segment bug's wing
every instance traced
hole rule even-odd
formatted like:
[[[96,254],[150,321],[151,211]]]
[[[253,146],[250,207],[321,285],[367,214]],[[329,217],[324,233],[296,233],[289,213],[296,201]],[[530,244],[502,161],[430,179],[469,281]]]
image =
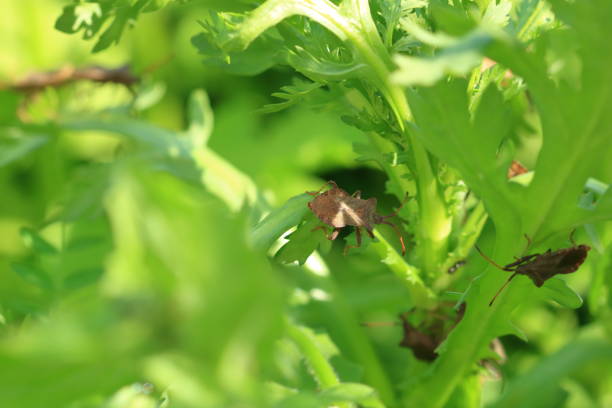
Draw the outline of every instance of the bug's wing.
[[[334,221],[335,222],[342,222],[343,226],[348,225],[357,226],[355,227],[367,226],[366,220],[364,217],[364,212],[359,203],[349,199],[339,202],[339,210]]]
[[[309,203],[309,207],[320,220],[326,224],[337,228],[341,228],[345,226],[344,219],[342,214],[338,215],[341,211],[339,202],[325,193],[316,198],[311,202]]]
[[[343,208],[343,204],[341,202],[337,207],[336,211],[332,214],[330,214],[329,218],[329,222],[325,221],[330,225],[336,228],[342,228],[348,225],[353,225],[348,222],[346,213]]]
[[[339,188],[336,188],[328,191],[325,200],[325,207],[319,218],[327,224],[337,228],[342,228],[348,225],[352,225],[347,218],[346,212],[344,208],[345,206],[345,201],[350,199],[350,195],[345,191]]]
[[[547,252],[539,256],[532,262],[521,267],[519,273],[529,276],[537,287],[541,287],[546,280],[558,274],[568,274],[577,270],[584,261],[586,257],[586,251],[576,248],[568,248],[553,252]]]
[[[433,361],[437,356],[435,350],[439,344],[433,337],[432,335],[422,332],[411,324],[404,315],[399,315],[402,320],[403,332],[403,337],[399,344],[400,347],[410,348],[417,359],[428,361]]]
[[[585,260],[588,253],[588,249],[586,250],[581,246],[577,247],[565,249],[563,254],[560,254],[558,262],[558,267],[560,271],[557,273],[566,274],[571,273],[577,270]]]
[[[537,264],[535,262],[521,268],[520,273],[528,276],[534,283],[537,287],[541,287],[545,281],[559,273],[559,272],[555,265],[547,263]]]

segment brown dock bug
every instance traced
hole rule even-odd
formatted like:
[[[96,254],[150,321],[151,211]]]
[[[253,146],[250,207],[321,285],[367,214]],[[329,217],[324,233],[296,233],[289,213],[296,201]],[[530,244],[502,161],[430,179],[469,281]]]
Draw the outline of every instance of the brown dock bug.
[[[403,332],[403,336],[399,344],[400,347],[405,347],[411,349],[416,359],[424,361],[434,361],[438,356],[436,350],[440,344],[444,341],[450,332],[459,322],[462,319],[466,309],[466,303],[462,303],[457,310],[451,312],[448,308],[447,304],[441,303],[436,310],[425,312],[425,318],[416,326],[410,323],[409,318],[410,312],[400,314],[400,316]],[[454,318],[450,315],[454,313]]]
[[[350,248],[355,248],[361,246],[361,228],[363,227],[371,238],[375,238],[372,231],[375,224],[385,224],[391,226],[398,236],[401,244],[402,251],[402,255],[405,255],[406,250],[403,238],[397,226],[386,219],[396,216],[404,204],[406,199],[394,213],[390,215],[382,216],[376,213],[377,198],[362,199],[360,190],[350,195],[333,181],[328,181],[319,191],[306,193],[316,197],[307,205],[319,219],[326,224],[334,228],[330,235],[326,235],[329,240],[335,240],[338,236],[341,229],[347,226],[354,226],[355,228],[357,245],[346,245],[344,252],[346,254]],[[325,226],[319,226],[312,230],[320,229],[325,232]],[[321,192],[328,184],[332,187],[326,191]]]
[[[576,271],[586,259],[588,252],[591,248],[587,245],[576,245],[570,234],[570,240],[573,246],[553,251],[549,249],[545,252],[541,254],[531,254],[516,259],[516,261],[502,267],[487,256],[476,246],[475,247],[482,257],[491,264],[499,269],[513,273],[497,292],[491,300],[488,306],[491,306],[497,297],[516,275],[526,275],[533,281],[536,287],[541,287],[546,280],[558,274],[568,274]],[[528,247],[531,240],[526,235],[528,242]]]

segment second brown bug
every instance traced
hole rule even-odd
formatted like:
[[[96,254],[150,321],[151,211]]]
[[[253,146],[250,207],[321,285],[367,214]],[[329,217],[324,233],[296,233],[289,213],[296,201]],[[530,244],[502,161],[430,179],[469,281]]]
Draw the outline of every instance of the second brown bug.
[[[483,253],[477,245],[475,247],[482,257],[491,264],[501,270],[513,273],[502,286],[490,301],[489,306],[491,306],[497,297],[516,275],[526,275],[533,281],[536,287],[541,287],[545,281],[558,274],[567,274],[575,272],[582,264],[585,260],[591,247],[583,244],[577,245],[572,238],[573,232],[570,236],[570,240],[573,246],[568,248],[564,248],[554,251],[550,249],[546,252],[527,255],[520,258],[516,258],[516,261],[502,267],[495,262]],[[529,245],[532,241],[526,236]]]
[[[374,238],[373,229],[376,224],[385,224],[391,226],[399,237],[403,256],[406,250],[403,238],[397,226],[386,219],[396,216],[404,203],[391,215],[382,216],[376,213],[377,198],[362,199],[360,190],[350,195],[333,181],[329,181],[319,191],[306,193],[316,197],[307,205],[321,221],[335,229],[327,236],[328,240],[335,240],[338,236],[341,229],[347,226],[355,226],[357,245],[347,245],[344,252],[347,253],[350,248],[355,248],[361,246],[361,228],[363,227],[371,238]],[[328,184],[332,187],[328,190],[321,192]],[[312,230],[322,229],[325,233],[325,227],[319,226]]]

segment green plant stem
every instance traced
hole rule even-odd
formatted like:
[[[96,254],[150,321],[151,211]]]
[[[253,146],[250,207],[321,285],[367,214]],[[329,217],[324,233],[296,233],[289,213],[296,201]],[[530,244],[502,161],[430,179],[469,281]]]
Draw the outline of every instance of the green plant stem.
[[[389,178],[390,182],[403,192],[413,193],[409,189],[409,180],[401,176],[408,170],[401,166],[395,166],[388,162],[383,160],[378,162]],[[368,135],[371,146],[375,148],[381,155],[394,149],[394,145],[386,139],[373,132],[369,132]],[[397,199],[401,200],[404,198],[400,196]]]
[[[287,333],[291,339],[301,352],[311,370],[312,374],[322,390],[341,384],[340,381],[331,365],[320,351],[315,343],[315,341],[309,333],[300,327],[287,322],[286,327]],[[341,408],[350,408],[351,404],[343,402],[335,404]]]
[[[296,345],[306,360],[308,365],[312,369],[312,374],[321,388],[324,389],[340,384],[340,381],[331,365],[319,350],[310,334],[300,327],[287,322],[287,333],[292,340]]]
[[[359,324],[358,320],[343,294],[337,287],[332,276],[328,273],[316,273],[306,264],[305,269],[309,271],[313,286],[317,287],[330,294],[330,299],[322,304],[324,320],[324,324],[337,346],[342,350],[345,356],[363,367],[363,382],[376,389],[381,400],[388,406],[397,406],[397,397],[386,373],[369,339]]]
[[[527,34],[531,32],[535,24],[545,10],[545,2],[542,0],[540,0],[536,7],[534,9],[532,13],[526,21],[525,23],[520,29],[516,37],[523,41],[527,39]]]
[[[406,131],[406,122],[413,118],[404,92],[402,88],[390,82],[390,74],[395,66],[377,31],[367,0],[350,0],[340,8],[328,0],[268,0],[252,12],[249,18],[243,22],[238,33],[227,41],[226,49],[245,48],[261,33],[291,15],[303,15],[326,27],[340,39],[353,47],[357,55],[369,69],[368,80],[377,87],[388,102],[395,116],[400,129],[404,132],[406,140],[413,152],[416,171],[420,217],[420,222],[417,228],[420,241],[418,258],[422,260],[424,269],[428,276],[435,276],[447,250],[447,242],[451,227],[451,220],[447,213],[445,204],[427,152],[415,138]]]
[[[363,59],[372,69],[378,79],[377,83],[397,117],[398,124],[403,131],[409,145],[412,149],[416,170],[416,176],[420,217],[418,232],[420,240],[419,257],[422,261],[424,270],[427,276],[435,276],[438,272],[440,264],[446,255],[448,238],[451,230],[451,219],[447,214],[447,210],[429,159],[428,153],[416,138],[407,132],[405,123],[411,120],[412,116],[405,94],[401,88],[390,83],[389,79],[392,65],[390,57],[377,33],[375,34],[378,39],[376,51],[370,45],[374,40],[366,41],[362,35],[352,32],[347,33],[347,37],[355,46]],[[366,7],[361,5],[359,16],[363,26],[368,27],[374,26],[369,13],[363,13]],[[374,34],[369,32],[365,34],[371,39]],[[391,170],[388,177],[394,177]],[[363,1],[354,0],[362,4]]]
[[[488,217],[486,210],[482,201],[480,201],[474,208],[469,215],[466,221],[463,225],[459,236],[457,248],[445,263],[443,267],[447,270],[449,268],[457,262],[465,258],[476,242]]]
[[[512,306],[513,302],[505,302],[501,297],[514,296],[518,294],[515,287],[508,287],[492,306],[488,306],[491,297],[482,295],[485,293],[493,295],[508,277],[490,266],[481,277],[476,285],[467,296],[467,307],[465,316],[447,338],[445,350],[436,360],[432,374],[415,386],[405,401],[405,407],[436,408],[443,408],[456,386],[460,383],[472,367],[473,363],[483,354],[492,338],[510,330],[502,330],[507,321],[500,321],[500,316]],[[519,253],[524,245],[521,239],[518,223],[507,222],[507,226],[497,226],[497,233],[498,241],[496,245],[497,250],[493,255],[494,259],[511,259],[514,254]]]
[[[434,293],[422,282],[420,271],[415,266],[411,265],[396,251],[379,231],[375,228],[374,234],[378,242],[371,243],[372,248],[376,251],[378,255],[395,275],[406,287],[410,294],[412,303],[426,309],[435,307],[436,301]]]
[[[452,226],[452,220],[449,216],[436,178],[431,167],[428,155],[422,145],[411,135],[410,137],[416,164],[417,172],[416,177],[418,189],[418,198],[420,216],[418,230],[420,241],[420,252],[424,271],[428,277],[434,277],[439,274],[441,265],[447,254],[447,245]]]
[[[304,15],[324,26],[342,40],[346,40],[346,28],[349,24],[343,16],[339,14],[337,7],[331,2],[327,0],[268,0],[253,11],[248,18],[241,25],[238,33],[227,41],[225,47],[229,49],[246,49],[252,41],[253,41],[267,29],[277,24],[281,21],[293,15]]]
[[[335,330],[342,333],[342,343],[338,340],[338,346],[348,358],[356,362],[363,367],[364,371],[363,381],[376,389],[381,399],[386,405],[393,406],[397,406],[397,397],[386,373],[370,341],[364,333],[353,311],[341,294],[337,290],[332,292],[334,297],[330,305],[330,316],[328,316],[328,325],[334,325]]]
[[[452,252],[448,254],[446,261],[442,264],[441,269],[443,272],[447,271],[458,262],[466,259],[469,253],[478,239],[488,217],[484,205],[481,200],[472,211],[467,220],[463,225],[459,234],[457,246]],[[449,275],[448,273],[442,273],[438,277],[433,285],[434,289],[439,290],[443,290],[449,287],[452,282],[458,278],[460,274]]]

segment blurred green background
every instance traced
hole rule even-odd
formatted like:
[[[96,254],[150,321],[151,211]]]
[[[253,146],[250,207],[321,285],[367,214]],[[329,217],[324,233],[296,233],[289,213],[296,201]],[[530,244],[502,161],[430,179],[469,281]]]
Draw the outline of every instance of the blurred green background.
[[[268,406],[270,398],[287,406],[320,406],[314,395],[317,387],[295,346],[280,334],[288,330],[287,313],[318,332],[302,332],[323,350],[343,381],[384,385],[409,383],[410,372],[423,367],[407,350],[396,347],[401,337],[400,327],[360,328],[363,321],[389,321],[412,306],[392,275],[378,260],[359,254],[343,259],[339,241],[326,258],[327,265],[279,266],[249,249],[246,237],[255,215],[240,209],[244,199],[263,212],[307,190],[317,190],[325,179],[334,179],[348,191],[361,189],[366,197],[382,197],[382,214],[397,204],[384,192],[385,175],[372,166],[356,162],[352,146],[366,137],[344,123],[332,112],[307,110],[298,107],[275,114],[261,114],[258,109],[274,100],[270,95],[295,77],[290,70],[274,69],[254,77],[234,77],[202,64],[190,39],[200,31],[196,20],[204,16],[207,6],[196,2],[141,15],[135,27],[125,32],[119,45],[92,55],[93,42],[55,31],[54,24],[65,2],[52,0],[0,1],[0,82],[14,82],[30,73],[96,64],[111,68],[127,64],[142,80],[137,89],[139,106],[134,106],[132,94],[121,85],[80,83],[46,91],[24,105],[22,94],[0,90],[0,407],[233,407]],[[600,311],[596,321],[587,302],[577,311],[527,302],[518,324],[530,342],[508,336],[502,339],[509,360],[497,369],[503,378],[519,378],[577,336],[600,338],[611,331],[609,315]],[[235,182],[228,192],[201,188],[189,174],[198,166],[180,154],[173,155],[167,135],[182,137],[195,121],[189,110],[190,95],[198,88],[207,92],[215,123],[207,146],[223,164],[204,165],[209,184]],[[612,380],[608,359],[598,363],[580,348],[588,367],[569,362],[561,369],[574,373],[549,395],[553,400],[568,397],[566,407],[612,407]],[[585,297],[592,281],[603,280],[611,251],[568,279]],[[500,379],[486,377],[484,402],[495,400],[502,387]],[[141,141],[155,128],[167,129],[156,146]],[[611,248],[612,227],[601,228],[602,247]],[[134,121],[115,122],[108,113],[137,117]],[[375,360],[384,361],[388,374],[377,374]],[[23,107],[26,117],[17,118],[16,112]],[[473,266],[484,262],[474,257]]]

